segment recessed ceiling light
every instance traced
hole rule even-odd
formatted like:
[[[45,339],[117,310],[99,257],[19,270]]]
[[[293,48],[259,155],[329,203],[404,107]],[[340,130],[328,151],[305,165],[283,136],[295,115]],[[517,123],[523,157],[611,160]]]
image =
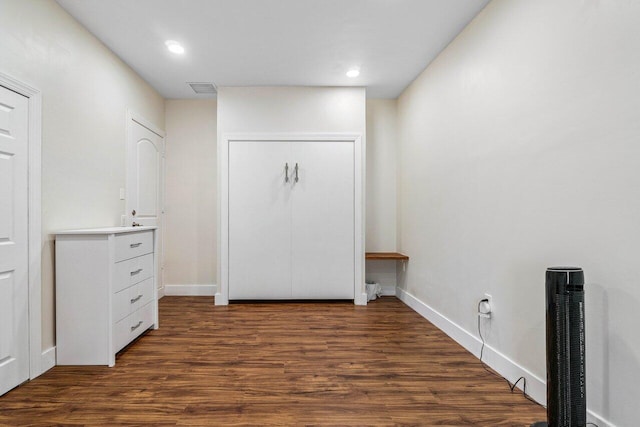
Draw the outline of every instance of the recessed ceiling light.
[[[184,47],[181,45],[176,41],[172,40],[169,40],[165,42],[165,44],[170,52],[177,54],[183,54],[185,51]]]
[[[358,77],[360,73],[361,72],[357,69],[350,69],[346,74],[348,77],[353,78]]]

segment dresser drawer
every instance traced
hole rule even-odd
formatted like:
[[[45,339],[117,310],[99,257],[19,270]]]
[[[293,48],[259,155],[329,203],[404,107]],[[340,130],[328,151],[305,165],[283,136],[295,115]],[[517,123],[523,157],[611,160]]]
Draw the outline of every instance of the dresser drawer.
[[[153,277],[131,286],[116,293],[113,299],[113,320],[116,322],[122,319],[145,305],[153,299],[154,285]]]
[[[114,352],[117,352],[123,348],[133,340],[153,325],[153,321],[154,315],[153,311],[154,305],[153,303],[149,303],[144,306],[123,319],[115,323],[113,336]]]
[[[118,292],[132,285],[147,279],[153,276],[154,260],[154,255],[153,253],[116,263],[115,266],[113,276],[113,292]]]
[[[136,290],[135,295],[131,295],[130,302],[132,306],[132,311],[137,310],[145,305],[154,299],[154,294],[155,290],[153,277],[135,285]]]
[[[145,232],[140,232],[121,234],[115,236],[115,261],[117,262],[153,252],[153,231],[143,231]]]

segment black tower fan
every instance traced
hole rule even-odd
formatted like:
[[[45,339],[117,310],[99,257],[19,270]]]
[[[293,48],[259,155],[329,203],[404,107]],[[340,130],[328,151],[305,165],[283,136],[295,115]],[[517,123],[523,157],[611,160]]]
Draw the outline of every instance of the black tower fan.
[[[547,377],[547,422],[537,422],[531,427],[586,427],[585,341],[584,280],[584,274],[581,268],[573,267],[553,267],[546,270],[546,355]]]

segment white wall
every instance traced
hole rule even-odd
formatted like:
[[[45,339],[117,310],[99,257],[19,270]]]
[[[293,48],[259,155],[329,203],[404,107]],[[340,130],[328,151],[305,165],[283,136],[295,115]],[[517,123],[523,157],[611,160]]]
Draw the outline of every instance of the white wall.
[[[54,345],[55,334],[54,311],[54,249],[52,232],[66,228],[117,225],[124,210],[124,201],[119,201],[119,189],[125,187],[125,138],[126,108],[129,107],[161,128],[164,128],[164,102],[161,96],[53,1],[23,0],[0,0],[0,70],[42,91],[42,226],[43,230],[42,267],[42,341],[44,350]]]
[[[222,142],[224,134],[236,132],[251,133],[330,133],[362,133],[362,147],[366,148],[366,101],[364,88],[350,87],[221,87],[218,93],[218,141]],[[220,271],[218,271],[218,283],[220,283]]]
[[[397,101],[393,99],[366,99],[367,158],[366,209],[366,252],[391,252],[396,251],[396,204],[397,182],[396,178],[397,114]],[[379,283],[384,287],[393,290],[396,285],[396,261],[370,260],[366,262],[365,280]]]
[[[217,213],[215,209],[216,187],[216,114],[217,104],[215,100],[167,100],[165,104],[167,137],[165,241],[165,285],[216,284],[217,264],[210,261],[216,258],[216,228]],[[380,99],[367,99],[366,104],[367,163],[366,251],[394,251],[396,247],[396,161],[395,156],[396,136],[396,100]],[[396,263],[392,261],[367,262],[366,277],[387,286],[396,286]],[[296,98],[296,105],[300,104],[300,97],[310,93],[319,94],[317,89],[305,89],[279,88],[284,90],[261,90],[263,95],[284,92],[278,96]],[[291,122],[300,131],[319,128],[318,124],[309,119],[318,115],[317,110],[304,115],[297,111],[302,116],[285,125],[291,128]],[[250,97],[255,88],[221,88],[222,93],[231,90],[235,93],[240,92],[242,97]],[[346,102],[344,91],[334,93],[334,98],[340,95],[342,103]],[[276,129],[267,123],[255,129]],[[345,131],[349,126],[332,127]],[[361,113],[352,115],[361,121]],[[273,114],[273,107],[269,105],[269,114]],[[339,119],[334,117],[330,119],[335,124]],[[300,126],[300,118],[306,122]],[[356,127],[361,128],[363,123],[358,123]],[[288,104],[292,99],[282,100]],[[361,102],[359,94],[356,101]]]
[[[366,210],[367,214],[366,229],[366,252],[391,252],[396,250],[396,156],[397,134],[397,101],[393,99],[368,99],[366,103],[367,157]]]
[[[228,132],[360,132],[365,135],[365,88],[317,87],[221,87],[218,94],[218,135]]]
[[[167,137],[165,241],[165,285],[216,284],[217,264],[210,261],[216,257],[216,231],[215,226],[217,215],[215,209],[216,191],[210,191],[216,184],[216,114],[217,104],[215,100],[166,100],[165,113]],[[380,99],[367,99],[366,104],[367,163],[367,251],[394,251],[396,247],[396,177],[395,156],[396,134],[396,100]],[[367,262],[366,277],[388,286],[396,286],[396,263],[392,261]],[[307,129],[317,129],[314,123],[300,128]]]
[[[217,215],[216,209],[217,187],[216,174],[217,102],[214,98],[205,100],[166,100],[165,107],[167,136],[166,141],[165,208],[165,240],[164,277],[165,285],[211,285],[216,283],[217,263],[216,231]]]
[[[494,0],[399,98],[398,117],[399,137],[399,249],[412,257],[402,287],[476,337],[476,304],[486,291],[493,295],[495,312],[487,336],[490,345],[537,376],[545,377],[544,268],[555,265],[577,265],[585,268],[587,309],[587,392],[589,409],[618,426],[636,425],[640,398],[640,343],[637,327],[640,323],[640,288],[636,269],[640,255],[640,177],[640,71],[639,2],[606,0]]]

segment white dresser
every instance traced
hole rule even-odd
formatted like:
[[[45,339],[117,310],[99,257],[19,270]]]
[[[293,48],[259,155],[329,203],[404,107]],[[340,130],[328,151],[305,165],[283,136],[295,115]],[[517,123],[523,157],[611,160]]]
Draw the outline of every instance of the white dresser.
[[[115,366],[115,354],[149,328],[158,329],[158,310],[156,286],[157,261],[155,256],[157,244],[156,227],[112,227],[61,231],[56,233],[56,341],[58,365],[102,365]]]

